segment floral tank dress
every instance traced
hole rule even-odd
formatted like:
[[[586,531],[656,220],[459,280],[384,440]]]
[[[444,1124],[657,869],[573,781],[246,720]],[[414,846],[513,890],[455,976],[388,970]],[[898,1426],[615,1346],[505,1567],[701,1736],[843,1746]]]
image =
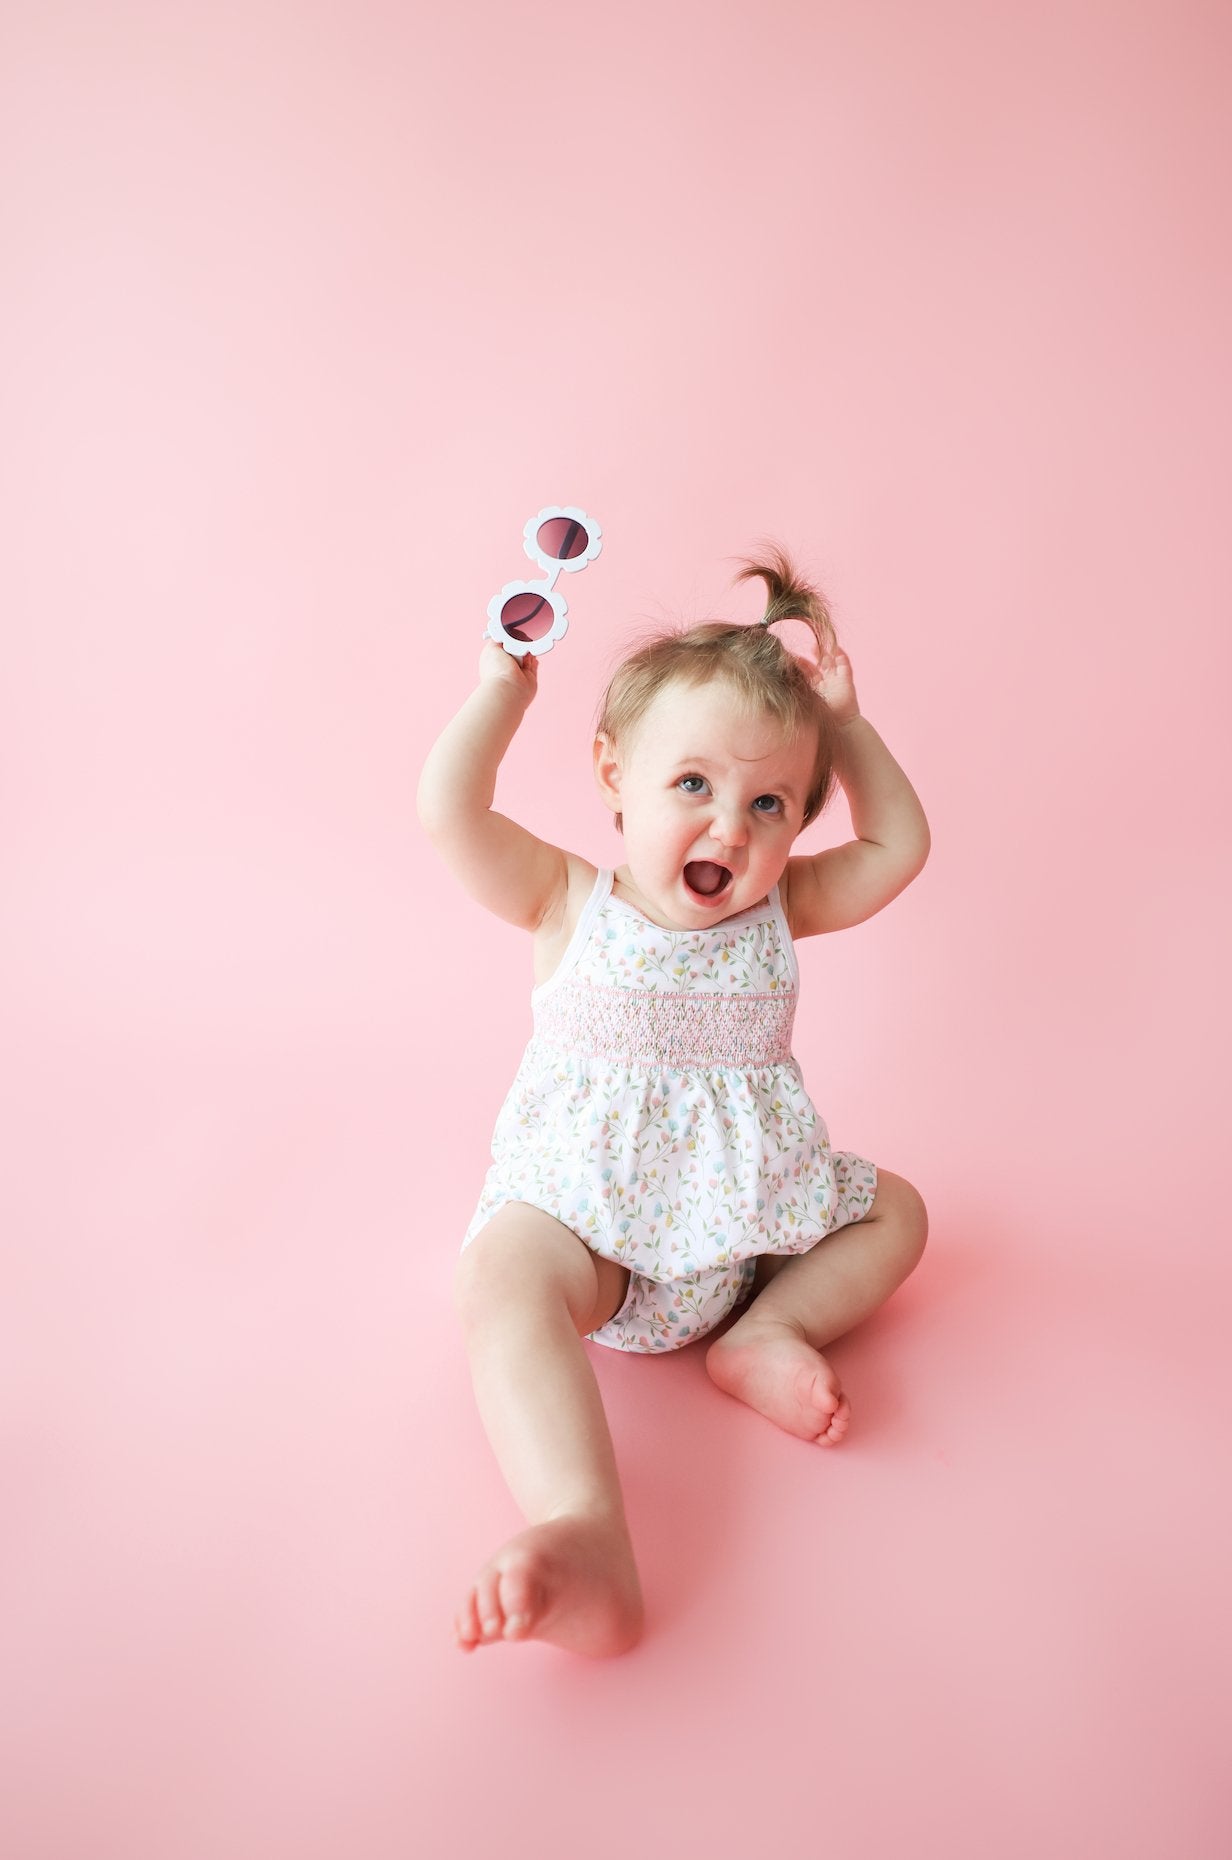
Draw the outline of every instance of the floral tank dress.
[[[705,931],[662,929],[612,892],[613,873],[601,870],[557,972],[532,991],[533,1033],[497,1121],[489,1172],[463,1248],[508,1201],[528,1202],[558,1219],[596,1253],[626,1267],[632,1275],[623,1307],[592,1339],[623,1351],[650,1352],[679,1347],[707,1333],[748,1294],[758,1254],[803,1254],[834,1229],[867,1215],[876,1195],[877,1168],[859,1155],[831,1150],[827,1128],[810,1099],[790,1049],[799,971],[777,887],[763,903]]]

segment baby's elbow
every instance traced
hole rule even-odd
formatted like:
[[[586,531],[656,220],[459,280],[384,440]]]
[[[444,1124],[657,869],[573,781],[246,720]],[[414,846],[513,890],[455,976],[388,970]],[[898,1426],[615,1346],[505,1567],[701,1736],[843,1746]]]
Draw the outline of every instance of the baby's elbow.
[[[902,890],[919,875],[927,861],[931,844],[930,837],[926,828],[923,833],[899,840],[892,848],[894,869],[899,877],[898,891]]]
[[[931,849],[931,832],[927,821],[921,809],[910,833],[906,848],[913,868],[911,876],[917,876],[926,863]]]

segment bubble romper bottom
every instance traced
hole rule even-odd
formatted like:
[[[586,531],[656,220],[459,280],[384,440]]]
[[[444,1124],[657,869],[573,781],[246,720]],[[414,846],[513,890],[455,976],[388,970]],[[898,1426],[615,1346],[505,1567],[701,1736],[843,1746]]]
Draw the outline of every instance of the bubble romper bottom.
[[[506,1202],[526,1202],[554,1216],[599,1255],[626,1267],[632,1274],[621,1310],[592,1335],[593,1342],[643,1354],[680,1347],[706,1334],[748,1295],[759,1254],[803,1254],[833,1230],[866,1216],[877,1192],[877,1168],[856,1154],[835,1152],[790,1051],[799,971],[777,886],[763,903],[705,931],[662,929],[612,893],[613,873],[601,870],[558,971],[532,991],[533,1033],[496,1124],[490,1168],[463,1249]]]

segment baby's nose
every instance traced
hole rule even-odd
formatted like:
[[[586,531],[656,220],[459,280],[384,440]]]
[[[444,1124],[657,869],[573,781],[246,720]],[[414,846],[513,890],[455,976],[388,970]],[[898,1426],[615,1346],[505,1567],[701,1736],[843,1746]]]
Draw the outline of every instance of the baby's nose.
[[[747,836],[747,825],[741,810],[733,809],[718,809],[715,814],[711,824],[711,834],[716,843],[725,847],[737,847],[743,844]]]

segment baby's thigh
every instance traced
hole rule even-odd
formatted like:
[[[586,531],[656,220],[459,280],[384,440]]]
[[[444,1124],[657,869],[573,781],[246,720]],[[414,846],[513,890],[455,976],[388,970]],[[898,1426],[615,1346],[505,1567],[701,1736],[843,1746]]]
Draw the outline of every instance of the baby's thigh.
[[[524,1202],[505,1203],[462,1250],[455,1276],[455,1302],[464,1320],[501,1308],[512,1308],[533,1299],[562,1297],[580,1334],[585,1335],[606,1323],[623,1305],[630,1277],[629,1270],[593,1252],[574,1232],[542,1210]]]

